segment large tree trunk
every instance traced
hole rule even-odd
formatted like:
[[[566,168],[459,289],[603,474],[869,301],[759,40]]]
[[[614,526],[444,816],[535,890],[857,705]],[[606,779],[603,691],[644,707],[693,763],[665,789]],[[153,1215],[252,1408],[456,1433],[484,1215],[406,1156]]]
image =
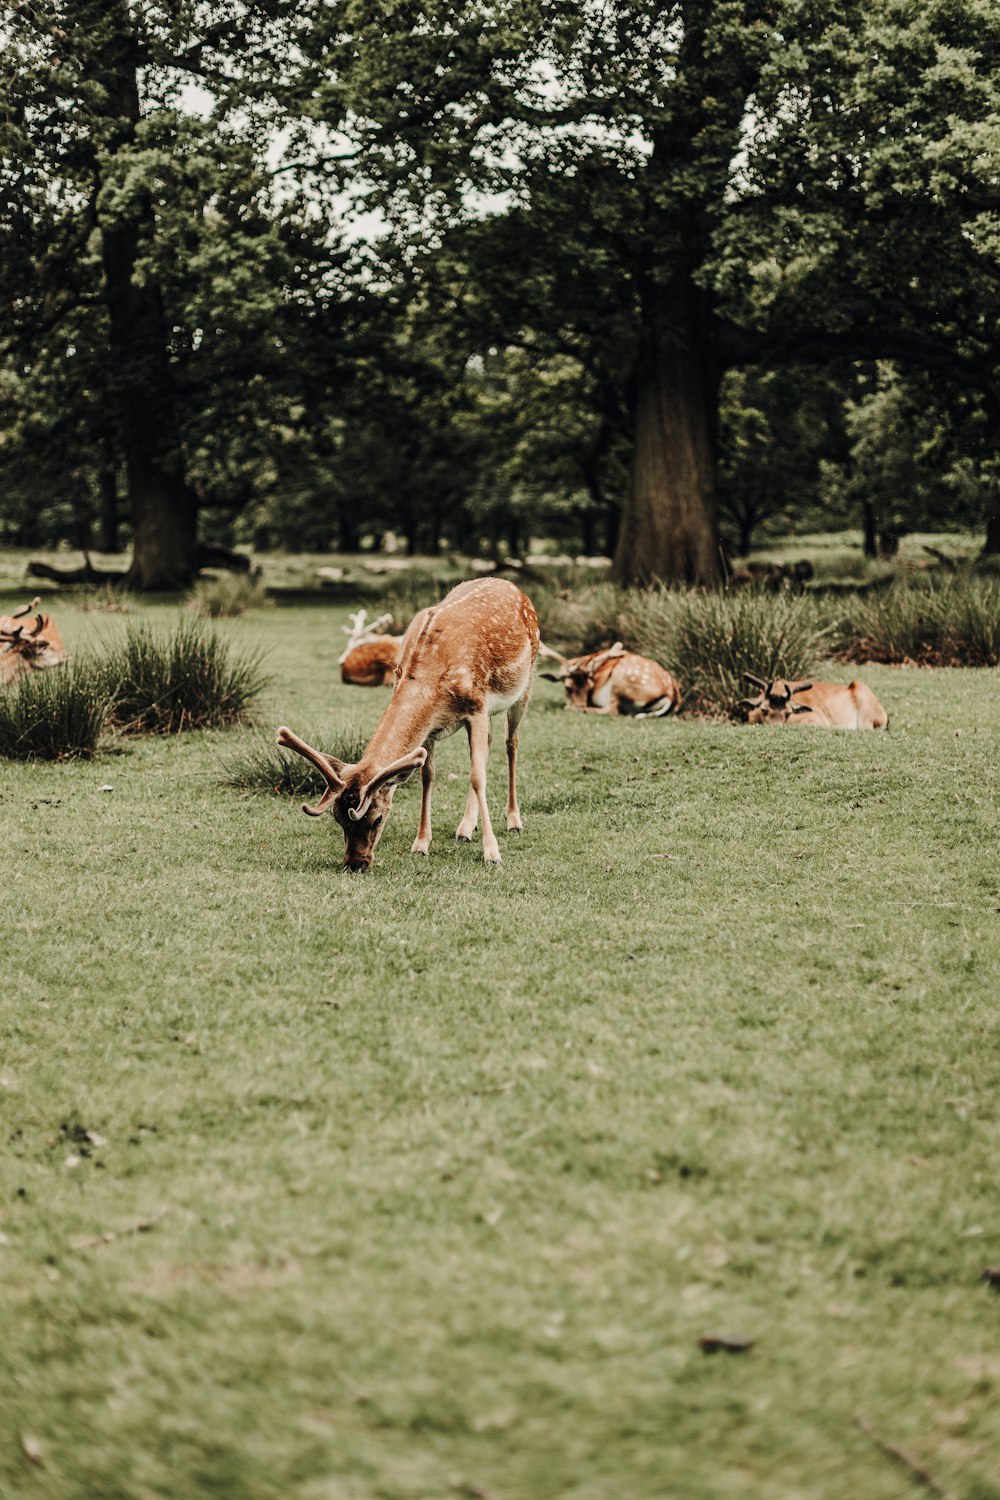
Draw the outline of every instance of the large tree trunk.
[[[108,220],[99,215],[114,394],[118,406],[133,532],[133,558],[127,581],[140,590],[184,588],[193,581],[196,571],[197,500],[185,479],[169,350],[168,326],[159,285],[135,274],[141,245],[155,234],[155,215],[149,192],[139,187],[130,203]],[[118,150],[132,145],[140,115],[137,44],[124,0],[114,0],[110,8],[115,27],[103,52],[93,60],[96,79],[107,92],[109,117]]]
[[[877,518],[874,507],[870,501],[864,499],[861,503],[862,507],[863,531],[863,550],[865,558],[876,559],[879,554],[877,528]]]
[[[109,464],[100,471],[98,478],[98,524],[96,547],[98,551],[107,554],[113,554],[119,552],[119,516],[117,482],[117,476],[113,465]]]
[[[659,581],[673,583],[717,583],[722,576],[716,513],[715,425],[718,386],[694,336],[683,339],[650,335],[636,375],[634,408],[635,443],[628,496],[621,521],[615,563],[616,577],[625,584],[646,585]]]
[[[1000,554],[1000,512],[987,518],[985,543],[983,549],[983,556],[987,556]]]

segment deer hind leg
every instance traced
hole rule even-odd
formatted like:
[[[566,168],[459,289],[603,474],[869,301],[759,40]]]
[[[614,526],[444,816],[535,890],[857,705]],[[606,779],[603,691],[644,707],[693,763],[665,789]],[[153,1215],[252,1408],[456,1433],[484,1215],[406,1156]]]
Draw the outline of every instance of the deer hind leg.
[[[517,799],[516,782],[516,768],[518,741],[517,729],[526,707],[527,700],[525,695],[507,710],[507,723],[506,742],[508,765],[508,795],[506,815],[506,827],[508,832],[522,832],[523,826]]]
[[[479,812],[477,799],[470,780],[470,784],[464,812],[456,831],[455,837],[457,842],[469,842],[475,833],[478,823]],[[469,742],[470,760],[471,766],[472,748],[472,731],[470,722],[466,722],[466,729]]]
[[[433,747],[429,747],[427,757],[421,770],[422,796],[419,823],[416,837],[411,847],[411,853],[424,855],[428,855],[431,842],[431,796],[434,777],[434,766]]]
[[[470,774],[470,794],[474,796],[482,823],[484,860],[491,864],[501,864],[501,856],[490,818],[486,795],[487,775],[487,765],[491,736],[488,716],[485,712],[470,720],[469,729],[471,769]],[[464,819],[457,836],[461,837]]]

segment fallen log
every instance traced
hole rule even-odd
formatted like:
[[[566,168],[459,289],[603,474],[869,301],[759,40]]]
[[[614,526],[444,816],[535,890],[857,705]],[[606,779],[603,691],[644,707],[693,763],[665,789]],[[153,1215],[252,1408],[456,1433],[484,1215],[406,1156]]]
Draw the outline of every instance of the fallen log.
[[[51,580],[62,586],[108,584],[114,587],[129,586],[130,570],[96,568],[92,562],[89,551],[83,551],[84,561],[83,566],[58,568],[37,559],[28,561],[27,576]],[[248,575],[252,570],[251,558],[215,543],[203,543],[198,545],[195,556],[196,573],[206,569],[221,569]]]

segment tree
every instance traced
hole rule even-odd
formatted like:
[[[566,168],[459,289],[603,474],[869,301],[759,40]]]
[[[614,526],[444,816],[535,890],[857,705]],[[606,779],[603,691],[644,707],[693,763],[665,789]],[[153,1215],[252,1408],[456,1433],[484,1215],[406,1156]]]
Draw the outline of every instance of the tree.
[[[108,474],[122,467],[134,547],[128,581],[137,588],[174,588],[189,583],[198,564],[197,516],[207,501],[237,507],[249,498],[251,472],[266,448],[268,431],[304,393],[328,392],[339,368],[333,359],[320,379],[315,366],[330,334],[321,326],[336,294],[328,229],[314,225],[295,194],[276,199],[266,158],[279,109],[262,81],[271,73],[271,57],[288,52],[295,8],[278,0],[232,8],[212,18],[190,0],[175,6],[130,5],[126,0],[52,0],[13,7],[9,17],[4,81],[4,168],[0,186],[0,291],[14,309],[6,334],[6,358],[22,394],[53,388],[54,372],[80,340],[103,355],[95,387],[63,379],[83,462],[93,462],[81,430],[82,412],[99,388],[104,420],[90,436],[106,450],[99,485],[108,494]],[[180,110],[181,90],[196,81],[208,114]]]
[[[999,15],[985,0],[932,0],[919,10],[887,0],[682,0],[665,6],[648,0],[512,0],[501,11],[474,2],[361,11],[346,1],[316,8],[308,38],[310,110],[330,133],[311,158],[332,191],[350,184],[391,228],[387,242],[417,273],[461,242],[472,279],[459,295],[481,321],[483,304],[495,311],[509,339],[546,338],[607,380],[628,410],[633,456],[616,560],[624,580],[718,576],[716,481],[720,387],[727,368],[785,360],[889,357],[956,372],[996,400],[997,246],[986,216],[996,206]]]

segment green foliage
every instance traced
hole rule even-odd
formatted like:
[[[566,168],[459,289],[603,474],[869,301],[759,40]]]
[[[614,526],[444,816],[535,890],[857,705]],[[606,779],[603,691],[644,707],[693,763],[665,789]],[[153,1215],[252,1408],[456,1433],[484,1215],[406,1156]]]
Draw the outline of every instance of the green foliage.
[[[954,576],[918,577],[911,581],[894,583],[890,588],[857,595],[845,602],[843,615],[837,624],[837,652],[848,660],[892,663],[915,662],[924,665],[997,666],[1000,662],[1000,579],[963,572]]]
[[[41,759],[58,760],[92,756],[98,751],[112,711],[116,682],[113,663],[91,655],[48,669],[22,672],[13,682],[0,688],[0,756],[15,759]]]
[[[261,577],[246,574],[224,573],[217,577],[199,579],[189,596],[189,601],[197,614],[204,618],[234,618],[251,609],[260,609],[268,604],[267,589]]]
[[[246,719],[253,704],[269,680],[262,670],[262,652],[238,647],[197,620],[183,620],[171,629],[157,628],[144,623],[130,625],[122,645],[109,654],[109,669],[117,681],[113,710],[114,726],[125,734],[174,734],[185,730],[232,726]]]
[[[303,757],[276,744],[273,733],[254,732],[246,735],[226,759],[223,767],[222,784],[249,792],[264,792],[295,797],[318,796],[326,789],[327,783],[317,770]],[[356,763],[361,757],[369,738],[357,722],[346,715],[319,730],[301,729],[297,731],[306,742],[347,763]]]

